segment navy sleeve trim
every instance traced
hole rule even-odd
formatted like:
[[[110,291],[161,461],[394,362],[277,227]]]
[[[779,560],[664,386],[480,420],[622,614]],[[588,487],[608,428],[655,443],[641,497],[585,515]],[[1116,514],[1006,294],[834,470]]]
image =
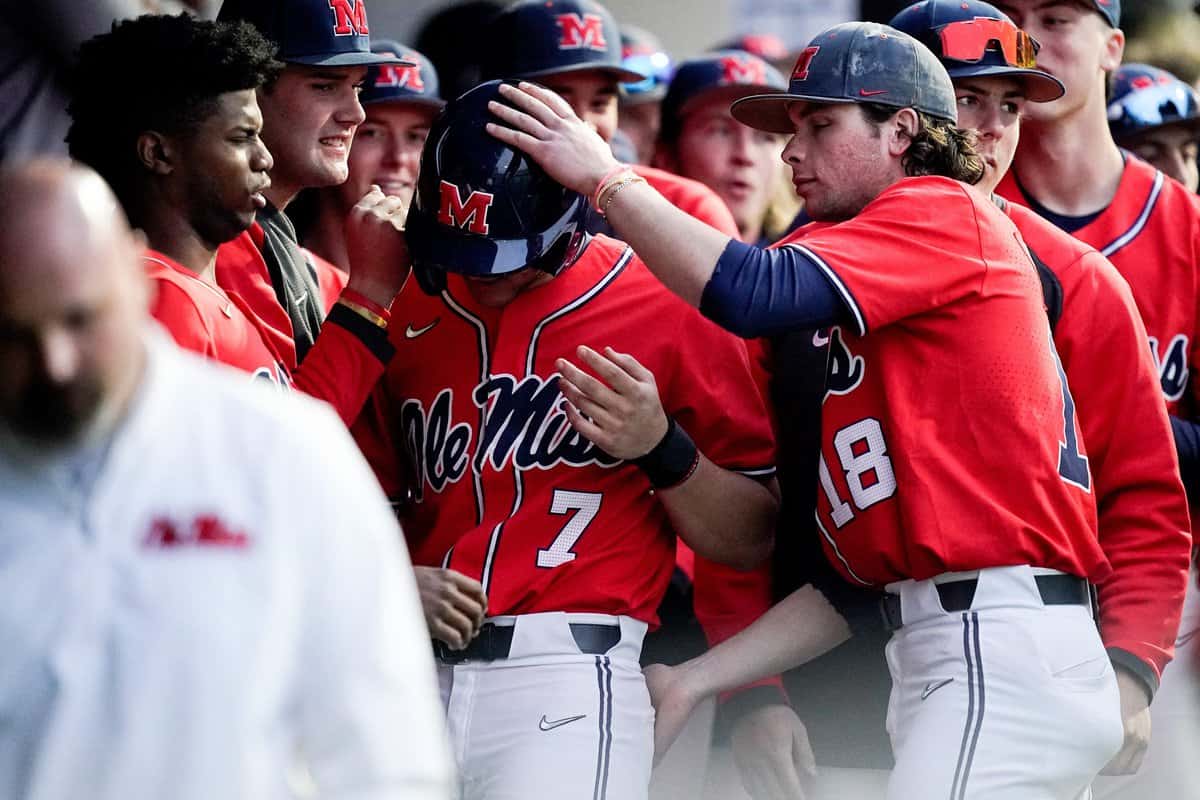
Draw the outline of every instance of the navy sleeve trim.
[[[850,290],[832,268],[819,256],[815,252],[800,244],[786,245],[797,249],[810,259],[822,272],[826,278],[839,295],[848,310],[853,314],[857,328],[857,333],[861,336],[865,336],[867,332],[867,325],[862,311]]]
[[[1114,667],[1124,668],[1140,681],[1147,692],[1148,699],[1153,700],[1159,685],[1159,679],[1154,669],[1139,657],[1121,648],[1111,647],[1106,649],[1110,660]]]
[[[849,293],[828,267],[806,249],[792,246],[767,251],[732,239],[726,246],[702,295],[700,309],[703,314],[723,328],[745,338],[766,336],[797,328],[812,329],[856,322],[863,331],[862,316]]]
[[[340,304],[335,304],[325,320],[327,324],[331,323],[336,324],[345,329],[362,342],[365,347],[383,364],[387,365],[395,354],[395,350],[389,341],[386,330],[382,329],[360,316],[350,309]]]

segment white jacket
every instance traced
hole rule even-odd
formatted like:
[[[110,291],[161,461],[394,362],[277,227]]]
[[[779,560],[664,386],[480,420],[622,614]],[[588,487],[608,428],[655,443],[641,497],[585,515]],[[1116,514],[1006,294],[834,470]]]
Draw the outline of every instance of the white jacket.
[[[11,800],[265,800],[293,796],[295,764],[304,763],[323,798],[448,798],[452,777],[431,653],[407,553],[381,490],[334,413],[318,402],[252,383],[246,375],[203,362],[151,335],[147,371],[131,409],[88,471],[64,460],[35,462],[0,442],[0,798]]]

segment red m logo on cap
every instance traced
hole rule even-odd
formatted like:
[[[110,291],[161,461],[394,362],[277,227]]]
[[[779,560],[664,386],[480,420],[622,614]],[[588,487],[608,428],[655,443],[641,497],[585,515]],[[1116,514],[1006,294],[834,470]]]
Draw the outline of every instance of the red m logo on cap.
[[[720,65],[722,71],[721,84],[753,84],[762,85],[766,83],[765,65],[760,61],[751,57],[737,56],[726,56],[721,58]]]
[[[487,217],[495,195],[486,192],[472,191],[467,200],[463,201],[458,186],[443,180],[440,184],[440,205],[438,217],[439,224],[467,229],[474,234],[485,235],[490,231]]]
[[[559,50],[586,49],[605,51],[607,46],[603,30],[603,21],[600,16],[592,14],[586,14],[581,17],[574,13],[557,15],[556,21],[561,31]]]
[[[335,36],[369,35],[369,30],[364,0],[328,0],[328,4],[335,16],[334,32]]]
[[[400,66],[388,64],[382,64],[379,69],[374,85],[378,88],[396,88],[405,87],[417,92],[423,92],[425,88],[418,66]],[[403,60],[414,60],[411,55],[406,54]]]
[[[803,81],[808,78],[810,65],[813,59],[820,49],[820,46],[812,46],[804,49],[800,54],[797,60],[791,76],[791,80],[796,81]]]

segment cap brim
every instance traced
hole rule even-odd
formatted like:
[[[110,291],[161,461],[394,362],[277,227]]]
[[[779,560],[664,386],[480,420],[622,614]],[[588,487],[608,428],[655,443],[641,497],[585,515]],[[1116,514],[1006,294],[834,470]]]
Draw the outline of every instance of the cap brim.
[[[363,106],[368,106],[388,104],[396,105],[417,106],[436,112],[441,110],[446,104],[445,100],[435,98],[412,96],[414,97],[391,97],[364,99],[360,96],[360,101]]]
[[[1020,80],[1026,85],[1026,97],[1031,102],[1040,103],[1051,102],[1061,98],[1065,93],[1065,86],[1055,77],[1040,70],[1001,66],[968,66],[948,69],[948,73],[953,80],[957,80],[972,77],[1007,77]]]
[[[781,92],[752,95],[733,102],[730,110],[733,117],[740,122],[754,129],[777,133],[790,134],[795,133],[795,127],[787,113],[787,105],[793,102],[810,102],[822,104],[849,104],[857,102],[853,99],[797,94]]]
[[[597,72],[612,75],[618,83],[639,82],[645,80],[648,76],[625,68],[583,63],[582,64],[553,68],[520,74],[512,77],[521,80],[528,80],[558,75],[574,74],[586,72]]]
[[[412,62],[402,60],[390,53],[355,52],[294,56],[281,56],[280,58],[287,63],[293,63],[311,66],[339,67],[370,66],[386,64],[408,67],[419,66]]]

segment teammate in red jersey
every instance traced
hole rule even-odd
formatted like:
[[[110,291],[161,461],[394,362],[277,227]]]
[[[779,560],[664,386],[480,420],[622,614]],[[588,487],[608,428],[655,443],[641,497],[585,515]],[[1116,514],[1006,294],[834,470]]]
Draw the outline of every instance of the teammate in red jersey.
[[[1125,39],[1118,26],[1121,6],[1116,0],[1065,3],[1001,0],[994,4],[1042,43],[1039,64],[1064,82],[1068,93],[1061,100],[1033,108],[1022,123],[1022,139],[1012,169],[997,191],[1010,200],[1027,205],[1051,222],[1101,251],[1126,279],[1146,327],[1174,432],[1183,480],[1193,498],[1200,483],[1200,426],[1196,426],[1196,346],[1200,284],[1200,214],[1194,194],[1148,165],[1115,147],[1110,133],[1105,94],[1108,76],[1118,68]],[[1141,770],[1134,778],[1096,784],[1101,796],[1169,796],[1193,791],[1200,780],[1194,754],[1200,746],[1200,721],[1191,710],[1200,694],[1200,675],[1190,663],[1200,627],[1200,594],[1192,581],[1176,642],[1176,661],[1166,667],[1153,712],[1156,731]]]
[[[1197,161],[1200,144],[1200,92],[1165,70],[1145,64],[1126,64],[1115,71],[1108,108],[1109,128],[1117,145],[1128,150],[1194,192],[1200,187],[1200,172]]]
[[[445,567],[479,580],[487,596],[488,623],[463,650],[437,646],[465,797],[595,796],[646,798],[652,750],[652,715],[638,661],[641,642],[672,572],[676,532],[702,555],[750,567],[768,555],[777,507],[773,487],[773,440],[744,345],[664,290],[623,242],[585,233],[586,199],[553,183],[524,157],[485,134],[483,127],[497,83],[480,86],[452,103],[431,131],[406,235],[416,274],[393,305],[395,357],[385,378],[392,432],[416,459],[417,498],[405,522],[416,565]]]
[[[741,99],[733,111],[742,122],[794,135],[784,153],[811,217],[830,224],[770,252],[738,243],[679,214],[650,188],[618,172],[604,147],[559,98],[529,83],[502,92],[519,110],[493,103],[492,135],[531,154],[553,177],[576,189],[602,181],[596,196],[613,226],[668,286],[721,324],[744,335],[827,325],[849,354],[849,369],[826,391],[817,519],[831,559],[849,582],[888,587],[884,609],[895,631],[887,653],[894,680],[890,727],[896,759],[888,796],[1078,797],[1122,743],[1118,687],[1093,619],[1088,582],[1103,582],[1111,569],[1097,541],[1092,482],[1067,384],[1053,347],[1037,274],[1014,226],[990,200],[964,184],[979,181],[984,165],[956,124],[955,95],[947,71],[924,46],[894,28],[853,22],[822,33],[800,54],[788,92]],[[753,670],[738,658],[700,656],[701,682],[728,685],[810,656],[828,632],[803,628],[792,612],[804,597],[771,612],[730,642],[755,640],[768,651]],[[1027,649],[1040,655],[1032,669]]]
[[[288,383],[288,372],[239,298],[225,293],[214,281],[217,247],[244,232],[262,203],[272,159],[258,135],[262,123],[254,91],[277,75],[282,66],[273,59],[274,48],[247,25],[198,21],[184,16],[142,16],[84,43],[75,72],[76,95],[71,107],[73,122],[68,138],[73,157],[96,168],[117,192],[132,224],[143,231],[151,249],[145,256],[146,269],[156,290],[150,310],[181,346],[265,378]],[[158,67],[132,85],[126,76],[147,59]],[[114,109],[121,109],[122,126],[112,125]]]
[[[345,215],[376,185],[387,194],[409,203],[416,183],[422,149],[432,121],[444,104],[439,94],[438,76],[432,63],[422,54],[406,46],[387,40],[372,41],[372,52],[389,53],[414,66],[378,65],[368,70],[359,100],[366,116],[357,130],[347,159],[348,177],[343,184],[312,191],[311,208],[303,213],[312,219],[306,223],[296,220],[300,239],[306,247],[345,270],[351,268],[344,227]]]
[[[262,136],[275,158],[265,206],[257,212],[255,224],[243,235],[219,248],[216,271],[218,285],[243,297],[292,372],[296,387],[331,404],[348,425],[358,417],[392,353],[387,341],[388,306],[404,281],[403,254],[381,249],[392,238],[382,228],[402,225],[404,202],[375,191],[363,198],[347,218],[351,269],[349,281],[326,317],[327,293],[341,284],[322,262],[306,257],[284,211],[300,189],[338,184],[347,177],[346,159],[355,130],[364,117],[356,94],[370,64],[405,65],[392,56],[370,53],[365,0],[331,3],[326,0],[224,0],[219,19],[250,21],[266,38],[276,44],[285,67],[278,78],[257,92],[264,119]]]

